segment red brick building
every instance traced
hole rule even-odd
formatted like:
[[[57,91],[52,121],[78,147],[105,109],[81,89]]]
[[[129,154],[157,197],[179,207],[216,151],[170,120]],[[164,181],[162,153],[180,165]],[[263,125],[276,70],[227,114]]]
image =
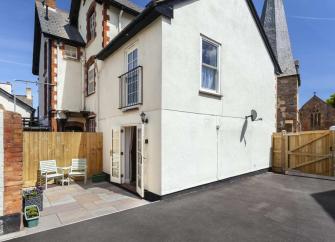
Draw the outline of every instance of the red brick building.
[[[303,131],[320,130],[328,130],[331,126],[335,125],[335,108],[334,108],[321,99],[315,95],[310,99],[310,100],[303,105],[299,112],[301,126],[301,130]]]

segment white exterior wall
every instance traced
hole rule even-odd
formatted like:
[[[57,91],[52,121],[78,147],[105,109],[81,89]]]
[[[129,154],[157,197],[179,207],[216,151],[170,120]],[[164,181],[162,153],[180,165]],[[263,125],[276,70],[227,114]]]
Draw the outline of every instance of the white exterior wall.
[[[4,121],[4,115],[3,111],[0,110],[0,216],[3,216],[4,214],[4,124],[3,119]]]
[[[274,67],[258,29],[245,0],[207,0],[205,1],[191,1],[175,6],[174,17],[171,21],[164,20],[162,30],[163,35],[162,70],[162,148],[162,195],[167,194],[203,184],[269,167],[270,161],[271,135],[275,130],[276,94],[275,90],[276,80],[274,72]],[[201,73],[200,62],[201,54],[200,37],[201,33],[221,44],[221,88],[222,98],[199,94]],[[240,142],[241,134],[245,116],[250,114],[251,109],[256,109],[263,121],[253,123],[249,122],[244,141]],[[229,116],[242,118],[229,118]]]
[[[99,132],[103,132],[104,136],[104,142],[103,157],[104,161],[103,166],[104,172],[110,173],[110,156],[112,133],[112,129],[128,126],[141,124],[140,114],[143,110],[147,115],[150,123],[145,126],[145,139],[149,139],[149,144],[145,144],[145,149],[144,154],[145,158],[144,162],[145,166],[145,189],[158,194],[161,194],[161,169],[160,165],[161,155],[160,149],[161,135],[161,113],[160,109],[161,105],[161,42],[162,44],[161,35],[161,19],[159,19],[143,30],[136,36],[103,62],[99,62],[99,71],[97,84],[100,108],[98,119]],[[139,65],[143,66],[143,105],[137,110],[122,112],[119,108],[119,76],[126,72],[126,52],[128,48],[135,44],[138,49]]]
[[[82,111],[82,92],[83,88],[82,83],[82,64],[80,60],[72,60],[63,57],[62,50],[58,46],[57,61],[58,61],[57,66],[57,110],[65,110],[74,112],[78,112]]]
[[[0,95],[0,103],[4,108],[7,112],[8,111],[14,112],[14,103],[13,99]],[[16,112],[20,114],[22,117],[26,118],[30,118],[31,113],[24,108],[18,103],[16,105]]]

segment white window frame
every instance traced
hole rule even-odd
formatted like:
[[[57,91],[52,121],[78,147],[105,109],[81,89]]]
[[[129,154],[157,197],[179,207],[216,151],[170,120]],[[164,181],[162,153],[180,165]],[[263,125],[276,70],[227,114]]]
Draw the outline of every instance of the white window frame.
[[[91,95],[91,94],[95,93],[95,81],[96,75],[95,70],[95,66],[93,63],[89,68],[87,72],[87,95]],[[89,77],[90,77],[89,73],[91,72],[92,71],[94,72],[93,77],[93,78],[91,81]],[[91,83],[91,86],[93,83],[93,90],[90,90],[89,88]]]
[[[139,49],[137,45],[137,42],[136,42],[132,44],[127,47],[124,54],[125,61],[124,62],[124,69],[125,73],[129,71],[128,68],[128,54],[129,54],[135,50],[137,49],[137,66],[140,66],[140,58]]]
[[[200,35],[200,92],[208,94],[216,95],[217,96],[221,96],[221,44],[208,37],[204,35]],[[202,53],[203,49],[203,41],[205,41],[217,47],[218,52],[217,55],[217,73],[218,71],[217,80],[217,90],[215,90],[204,88],[202,86],[202,75],[203,61],[203,57]]]
[[[65,45],[64,48],[64,58],[68,59],[77,60],[78,60],[78,51],[77,47],[76,47],[69,45]]]
[[[89,20],[89,26],[90,36],[91,36],[90,40],[94,39],[96,36],[95,37],[96,29],[96,13],[95,11],[90,15]]]

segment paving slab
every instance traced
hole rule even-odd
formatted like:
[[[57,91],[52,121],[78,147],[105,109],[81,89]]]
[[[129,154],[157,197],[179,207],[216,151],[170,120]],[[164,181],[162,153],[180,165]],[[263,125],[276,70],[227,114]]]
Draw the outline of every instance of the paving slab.
[[[25,228],[20,232],[4,236],[0,236],[0,240],[17,237],[24,236],[31,234],[56,228],[70,224],[76,223],[97,217],[115,213],[120,211],[121,205],[117,205],[119,209],[113,206],[113,202],[125,200],[125,204],[122,206],[122,210],[144,205],[149,203],[137,197],[107,182],[92,184],[94,183],[88,182],[88,184],[77,183],[73,183],[68,186],[58,186],[52,185],[43,193],[44,209],[41,213],[40,222],[38,227],[29,229]],[[126,199],[131,199],[131,203]],[[136,204],[135,201],[139,201]]]

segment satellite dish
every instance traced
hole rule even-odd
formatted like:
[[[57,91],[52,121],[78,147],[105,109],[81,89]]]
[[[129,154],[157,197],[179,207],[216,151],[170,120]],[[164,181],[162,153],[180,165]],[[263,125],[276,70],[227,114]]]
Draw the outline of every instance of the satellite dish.
[[[251,117],[250,115],[252,122],[253,120],[253,122],[257,120],[257,117],[258,115],[256,110],[251,110]]]

